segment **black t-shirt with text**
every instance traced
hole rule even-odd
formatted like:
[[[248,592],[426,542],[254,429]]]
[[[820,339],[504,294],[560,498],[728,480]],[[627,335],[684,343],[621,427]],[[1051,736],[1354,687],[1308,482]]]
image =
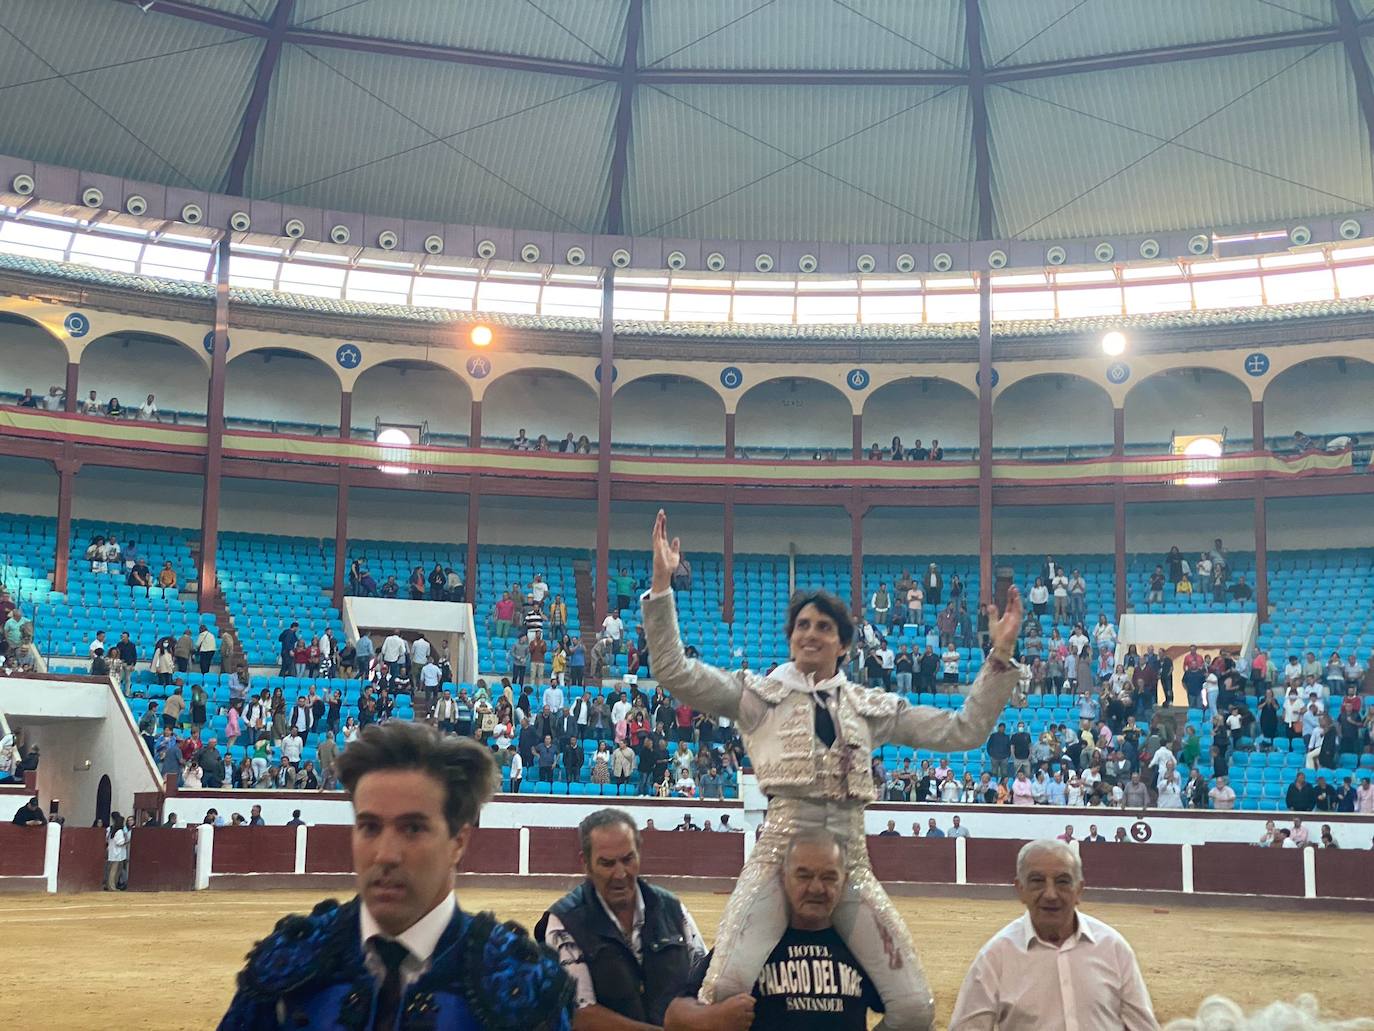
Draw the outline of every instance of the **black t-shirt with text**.
[[[752,1031],[864,1031],[868,1026],[867,1011],[881,1012],[883,1008],[879,995],[837,931],[831,928],[813,932],[789,928],[771,953],[751,994],[757,1000]],[[710,953],[696,964],[682,994],[694,998],[700,990],[711,958]]]

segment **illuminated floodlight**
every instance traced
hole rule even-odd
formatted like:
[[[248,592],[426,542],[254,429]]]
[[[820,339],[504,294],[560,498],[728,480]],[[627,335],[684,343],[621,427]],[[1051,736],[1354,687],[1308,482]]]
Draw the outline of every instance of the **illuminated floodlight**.
[[[471,344],[478,347],[486,347],[493,341],[493,333],[490,327],[480,324],[473,327],[469,333],[469,339]]]
[[[1188,460],[1187,469],[1192,474],[1175,481],[1179,485],[1198,487],[1215,485],[1219,478],[1215,473],[1223,448],[1220,438],[1213,435],[1201,435],[1188,440],[1183,445],[1179,453]]]
[[[1118,331],[1110,331],[1102,337],[1101,345],[1104,354],[1113,357],[1121,356],[1126,349],[1127,340],[1124,334]]]
[[[407,452],[412,445],[411,436],[403,430],[395,427],[388,427],[379,431],[376,436],[376,442],[398,452],[403,449]],[[379,471],[389,474],[398,475],[410,474],[413,470],[405,465],[378,465]],[[384,452],[385,457],[401,457],[400,452],[388,455]]]

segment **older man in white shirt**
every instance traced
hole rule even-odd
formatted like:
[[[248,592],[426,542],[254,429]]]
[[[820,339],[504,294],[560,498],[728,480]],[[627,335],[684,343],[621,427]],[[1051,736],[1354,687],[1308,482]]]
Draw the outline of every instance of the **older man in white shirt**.
[[[1040,839],[1024,846],[1017,858],[1016,888],[1027,912],[997,933],[980,951],[963,982],[950,1024],[952,1031],[1158,1031],[1151,1001],[1132,948],[1113,928],[1077,910],[1083,887],[1082,867],[1076,851],[1064,842]]]

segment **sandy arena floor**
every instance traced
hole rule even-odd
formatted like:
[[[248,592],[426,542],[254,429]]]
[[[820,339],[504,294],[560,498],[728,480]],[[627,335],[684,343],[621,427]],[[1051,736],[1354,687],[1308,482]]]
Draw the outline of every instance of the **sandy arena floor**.
[[[284,913],[307,910],[321,896],[292,891],[0,897],[0,927],[4,928],[7,980],[28,1002],[11,1008],[3,1023],[15,1031],[127,1028],[162,1031],[214,1028],[231,996],[234,976],[246,951]],[[1220,987],[1248,1006],[1313,990],[1330,1016],[1349,1017],[1374,1013],[1368,982],[1350,973],[1367,968],[1374,955],[1374,918],[1367,914],[1300,913],[1172,907],[1164,913],[1147,906],[1099,905],[1084,908],[1121,930],[1137,951],[1160,1021],[1191,1014],[1210,988]],[[897,904],[913,931],[935,993],[940,1027],[948,1020],[965,970],[980,944],[1020,911],[1013,897],[1006,901],[899,898]],[[531,927],[554,894],[533,889],[477,890],[464,884],[459,897],[466,909],[488,908]],[[683,898],[707,935],[713,934],[726,896],[689,893]]]

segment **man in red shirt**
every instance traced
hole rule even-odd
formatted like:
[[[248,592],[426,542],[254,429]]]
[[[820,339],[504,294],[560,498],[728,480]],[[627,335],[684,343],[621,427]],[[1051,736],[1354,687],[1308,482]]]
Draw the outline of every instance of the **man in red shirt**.
[[[676,740],[689,742],[693,741],[693,711],[689,705],[680,702],[674,709],[676,732]]]

